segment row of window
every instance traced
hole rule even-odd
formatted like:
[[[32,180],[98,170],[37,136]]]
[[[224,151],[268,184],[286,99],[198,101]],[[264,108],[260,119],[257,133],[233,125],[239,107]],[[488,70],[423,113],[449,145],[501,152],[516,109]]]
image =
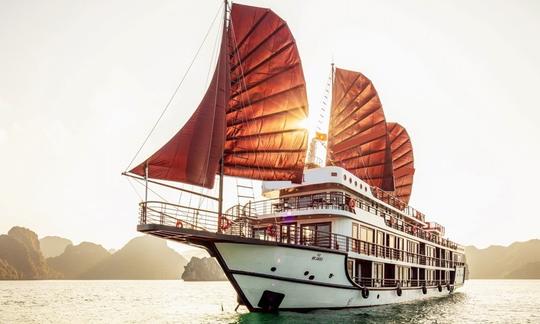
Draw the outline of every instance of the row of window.
[[[364,186],[362,183],[358,183],[358,181],[356,180],[354,180],[354,187],[361,189],[359,190],[364,190],[366,193],[368,190],[368,186]],[[343,175],[343,179],[346,183],[347,179],[351,185],[353,184],[353,180],[352,176],[349,176],[349,177],[345,174]],[[331,176],[337,176],[337,172],[331,172]]]
[[[373,243],[379,246],[384,246],[398,250],[404,251],[413,254],[424,255],[431,258],[439,258],[445,260],[454,259],[454,261],[463,262],[463,256],[455,253],[453,254],[449,251],[440,248],[440,255],[437,256],[436,251],[436,247],[425,244],[425,251],[421,251],[419,242],[408,240],[402,237],[386,233],[383,231],[373,229],[355,222],[352,222],[352,237],[365,242]]]

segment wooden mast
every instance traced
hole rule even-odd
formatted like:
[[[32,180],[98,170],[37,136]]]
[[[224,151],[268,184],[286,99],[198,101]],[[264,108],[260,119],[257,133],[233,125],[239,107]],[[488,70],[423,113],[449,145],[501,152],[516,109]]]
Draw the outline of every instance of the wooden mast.
[[[222,151],[219,168],[219,179],[218,214],[218,225],[217,232],[221,234],[222,221],[223,215],[222,217],[223,209],[223,196],[224,174],[224,151]],[[226,30],[227,26],[228,0],[224,0],[224,8],[223,25],[223,29]],[[229,45],[228,42],[228,37],[226,33],[223,33],[224,37],[221,41],[226,42],[226,46],[227,50]]]

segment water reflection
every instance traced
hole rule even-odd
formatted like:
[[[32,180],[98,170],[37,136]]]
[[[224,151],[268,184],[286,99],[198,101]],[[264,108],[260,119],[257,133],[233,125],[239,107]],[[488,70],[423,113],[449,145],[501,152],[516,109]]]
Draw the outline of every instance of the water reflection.
[[[350,323],[450,323],[454,322],[456,309],[458,311],[468,300],[467,294],[458,292],[446,297],[429,299],[416,302],[397,304],[365,308],[361,308],[338,310],[318,310],[305,313],[282,312],[275,314],[247,313],[239,315],[236,323]]]

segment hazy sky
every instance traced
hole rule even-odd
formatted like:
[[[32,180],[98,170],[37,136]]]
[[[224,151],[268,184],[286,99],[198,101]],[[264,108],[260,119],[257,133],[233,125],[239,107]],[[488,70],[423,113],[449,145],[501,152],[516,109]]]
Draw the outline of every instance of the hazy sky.
[[[406,127],[413,141],[416,172],[411,204],[445,226],[449,237],[460,243],[484,246],[540,237],[540,215],[538,211],[540,151],[540,1],[452,1],[288,1],[250,1],[245,3],[271,8],[287,21],[294,34],[302,57],[312,111],[317,113],[333,57],[337,66],[360,71],[372,80],[382,100],[387,120],[399,122]],[[0,0],[0,207],[0,233],[16,225],[28,226],[40,235],[59,235],[77,242],[85,240],[101,243],[108,248],[118,248],[135,235],[139,199],[125,178],[120,176],[150,130],[188,66],[222,1],[54,0],[48,1]],[[158,147],[183,125],[204,93],[218,31],[213,28],[199,58],[176,99],[138,160]],[[234,182],[228,181],[229,192],[235,192]]]

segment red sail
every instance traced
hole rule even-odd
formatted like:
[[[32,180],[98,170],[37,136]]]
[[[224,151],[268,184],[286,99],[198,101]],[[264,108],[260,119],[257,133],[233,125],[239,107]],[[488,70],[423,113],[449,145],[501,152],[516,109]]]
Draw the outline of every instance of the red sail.
[[[361,73],[337,68],[334,77],[328,144],[327,165],[334,165],[343,167],[371,185],[386,191],[394,191],[394,186],[390,146],[384,112],[378,95],[371,81]]]
[[[412,190],[414,171],[414,160],[412,144],[406,129],[396,123],[388,123],[387,125],[392,154],[393,168],[395,187],[394,195],[404,202],[408,204]]]
[[[233,4],[231,12],[231,20],[229,30],[229,39],[232,50],[230,54],[231,82],[231,94],[226,116],[227,125],[224,158],[225,174],[262,180],[291,180],[295,182],[301,182],[307,147],[307,131],[300,123],[307,118],[308,107],[305,81],[298,51],[295,41],[285,21],[269,9]]]
[[[145,165],[148,164],[148,177],[158,179],[181,182],[208,188],[212,188],[214,183],[215,175],[218,170],[220,160],[222,156],[225,137],[225,110],[228,103],[230,88],[228,50],[225,31],[224,31],[218,62],[209,88],[195,112],[179,132],[175,134],[171,140],[145,161],[130,171],[141,176],[145,175]]]

